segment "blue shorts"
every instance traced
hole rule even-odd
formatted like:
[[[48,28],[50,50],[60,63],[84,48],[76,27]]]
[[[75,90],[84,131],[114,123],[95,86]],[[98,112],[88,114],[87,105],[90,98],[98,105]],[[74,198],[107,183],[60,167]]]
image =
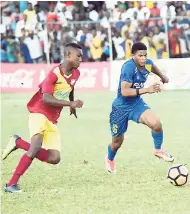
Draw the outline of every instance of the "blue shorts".
[[[139,119],[143,112],[150,108],[149,107],[143,100],[144,99],[140,99],[138,103],[132,108],[130,106],[118,107],[112,106],[112,111],[110,114],[110,127],[112,136],[120,136],[124,134],[127,130],[128,125],[128,121],[131,120],[137,123],[139,123]]]

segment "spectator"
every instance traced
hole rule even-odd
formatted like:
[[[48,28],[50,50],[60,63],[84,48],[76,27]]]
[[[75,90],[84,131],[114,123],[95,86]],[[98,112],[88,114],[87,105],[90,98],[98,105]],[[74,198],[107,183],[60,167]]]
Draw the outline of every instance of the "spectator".
[[[32,23],[36,24],[37,20],[36,16],[36,12],[33,8],[32,3],[28,2],[28,6],[26,10],[24,11],[24,15],[26,15],[27,19],[26,17],[26,22],[31,23]]]
[[[7,58],[6,45],[2,43],[1,44],[0,57],[1,62],[7,62],[8,61]]]
[[[50,50],[50,54],[52,59],[52,63],[60,63],[61,59],[61,52],[60,48],[61,44],[57,37],[57,33],[55,30],[53,33],[53,41],[51,43]]]
[[[126,25],[123,26],[121,30],[121,35],[124,40],[126,36],[126,32],[129,32],[129,35],[132,35],[135,30],[131,24],[131,20],[129,19],[126,20]]]
[[[175,10],[176,14],[176,16],[185,16],[186,14],[186,9],[185,5],[183,1],[180,1],[176,2]]]
[[[14,38],[13,33],[11,30],[8,35],[7,42],[6,50],[7,54],[7,61],[10,63],[14,63],[18,62],[18,60],[17,55],[19,52],[18,46],[15,40],[15,36]]]
[[[121,36],[120,32],[116,29],[112,29],[112,32],[114,32],[113,39],[112,38],[115,49],[116,53],[116,59],[120,60],[125,58],[125,54],[124,50],[126,49],[123,48],[124,40]]]
[[[155,46],[157,53],[157,58],[159,59],[163,58],[163,54],[165,54],[164,51],[165,53],[166,43],[166,34],[164,32],[160,32],[160,30],[158,26],[155,26],[153,30],[154,34],[152,40]]]
[[[110,56],[110,52],[109,43],[107,39],[105,37],[105,40],[103,42],[103,52],[101,57],[101,61],[108,61],[108,60]]]
[[[11,26],[14,32],[15,32],[16,28],[16,26],[17,22],[24,19],[23,14],[19,12],[19,6],[16,5],[15,10],[11,15]]]
[[[46,15],[44,9],[42,9],[40,8],[40,4],[36,4],[35,6],[34,4],[34,10],[36,11],[37,21],[43,24],[46,22]]]
[[[93,35],[90,46],[90,50],[92,57],[93,60],[96,61],[100,61],[100,59],[102,55],[103,51],[102,46],[102,42],[99,36],[97,36],[97,34],[95,30],[92,30],[92,37]]]
[[[133,1],[129,1],[128,4],[128,8],[126,13],[127,15],[126,14],[127,18],[132,19],[133,19],[135,11],[137,15],[137,8],[134,7],[134,2]]]
[[[55,7],[53,3],[52,5],[51,3],[50,8],[46,15],[47,27],[48,30],[53,30],[57,29],[57,25],[56,23],[58,20],[58,15],[55,11],[54,13],[54,9]]]
[[[153,32],[151,31],[147,31],[149,32],[143,32],[143,34],[141,42],[143,42],[147,47],[147,51],[149,57],[150,55],[152,59],[157,59],[157,53],[155,45],[153,41]]]
[[[131,53],[133,42],[130,38],[129,32],[126,31],[125,34],[125,38],[123,48],[124,46],[125,58],[126,59],[130,59],[132,56],[132,51]]]
[[[56,2],[28,2],[24,1],[19,3],[20,11],[19,13],[18,2],[2,2],[0,5],[2,12],[2,23],[0,26],[0,32],[6,34],[6,30],[10,35],[10,29],[14,29],[17,40],[13,39],[14,43],[8,42],[2,44],[7,39],[1,40],[1,54],[6,62],[7,50],[10,57],[10,49],[15,50],[13,55],[16,54],[16,62],[28,62],[23,53],[27,46],[30,53],[32,49],[27,41],[32,38],[28,34],[29,30],[35,32],[38,39],[34,39],[38,44],[38,54],[31,54],[31,58],[39,56],[40,48],[43,56],[36,61],[49,60],[49,52],[58,51],[61,59],[63,58],[63,46],[68,42],[78,41],[84,47],[84,61],[96,61],[109,60],[108,30],[111,22],[112,36],[112,48],[114,48],[114,58],[119,59],[130,58],[130,47],[131,43],[143,40],[148,44],[148,51],[153,54],[153,58],[162,58],[167,56],[166,49],[166,45],[169,41],[170,51],[171,57],[185,57],[189,54],[190,44],[190,22],[188,18],[178,17],[174,28],[174,20],[176,16],[187,16],[190,12],[190,4],[186,2],[175,1],[171,2],[145,2],[141,1],[101,2],[91,2],[87,1],[81,2],[62,1]],[[97,21],[97,23],[90,24],[86,22],[79,21]],[[168,34],[168,38],[164,31],[169,25]],[[60,42],[60,50],[56,49],[58,41]],[[52,62],[60,60],[51,58]],[[17,42],[20,39],[20,49]],[[53,38],[56,30],[56,39]],[[94,30],[93,35],[96,34],[96,36],[92,36],[92,30]],[[74,25],[73,20],[78,22]],[[97,42],[99,46],[93,45]],[[28,44],[24,45],[23,40]],[[168,42],[165,41],[169,38]],[[21,53],[18,53],[19,49]]]
[[[168,32],[169,43],[170,51],[170,57],[172,58],[176,58],[180,57],[181,53],[180,47],[179,36],[179,29],[177,27],[177,20],[173,20],[175,21],[172,21],[173,26]]]
[[[19,1],[19,7],[20,13],[23,13],[27,8],[27,1]]]
[[[150,9],[150,10],[152,17],[160,17],[160,10],[157,6],[157,2],[154,2],[153,6],[154,7]]]
[[[94,4],[89,4],[89,19],[93,21],[98,21],[99,15],[96,9]]]
[[[28,47],[24,42],[24,37],[20,37],[19,39],[20,43],[20,49],[21,55],[24,59],[24,63],[33,63],[32,59],[30,55],[30,53]]]
[[[166,17],[174,18],[176,15],[175,8],[172,4],[172,2],[166,2],[164,6],[161,7],[160,12],[160,16],[163,18],[168,18]]]
[[[184,33],[184,29],[182,28],[180,28],[179,35],[179,40],[181,53],[181,57],[183,57],[184,58],[189,56],[188,49],[189,51],[188,44],[188,43]]]
[[[142,2],[140,1],[138,1],[137,16],[139,20],[144,20],[149,18],[150,16],[150,9],[145,6],[142,6]]]
[[[113,20],[115,21],[122,20],[120,21],[125,21],[128,17],[128,15],[126,9],[126,5],[122,3],[119,3],[117,7],[115,9],[113,13]]]
[[[24,13],[24,19],[17,22],[15,31],[15,35],[17,38],[25,36],[25,33],[29,30],[35,30],[35,25],[32,24],[27,22],[27,17]]]
[[[73,1],[64,1],[65,5],[65,6],[69,12],[72,12],[74,9],[75,8],[74,3]]]
[[[48,54],[49,56],[50,42],[48,40],[48,35],[49,35],[47,31],[47,28],[46,30],[44,25],[43,24],[41,29],[39,29],[38,34],[38,35],[42,49],[44,62],[45,61],[47,62],[48,59],[47,58]],[[60,34],[59,30],[57,33]],[[62,36],[58,37],[61,38],[61,37]]]
[[[91,59],[90,50],[89,52],[89,47],[92,36],[93,35],[88,32],[88,28],[83,28],[83,31],[82,31],[78,41],[81,46],[83,50],[83,61],[86,62],[87,62],[90,57]]]
[[[43,59],[42,54],[42,48],[40,44],[40,41],[37,35],[34,34],[33,31],[30,30],[28,36],[24,41],[24,42],[28,47],[33,63],[42,63]]]
[[[188,49],[190,52],[190,25],[186,27],[185,26],[185,31],[184,34],[188,45]]]

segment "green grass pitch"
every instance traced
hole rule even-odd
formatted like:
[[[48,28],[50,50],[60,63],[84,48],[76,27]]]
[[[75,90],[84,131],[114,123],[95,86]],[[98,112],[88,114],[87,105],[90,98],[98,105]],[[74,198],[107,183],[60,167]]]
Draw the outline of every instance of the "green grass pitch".
[[[24,151],[18,150],[11,154],[1,165],[2,177],[2,189],[1,194],[2,198],[2,214],[32,214],[36,213],[45,214],[134,214],[190,214],[190,178],[187,185],[183,187],[174,187],[166,179],[168,168],[172,165],[156,158],[152,155],[153,149],[153,145],[150,131],[147,127],[130,122],[128,130],[125,136],[125,141],[118,153],[116,159],[117,175],[111,176],[106,173],[104,167],[104,157],[107,151],[107,147],[111,139],[109,127],[109,114],[111,107],[111,103],[115,96],[116,92],[104,92],[84,93],[78,92],[76,96],[84,101],[84,108],[78,111],[78,120],[69,115],[69,111],[65,108],[60,119],[59,127],[61,131],[62,143],[62,160],[60,164],[54,166],[35,160],[28,171],[20,180],[20,184],[24,192],[20,194],[9,194],[3,192],[3,187],[10,177]],[[176,158],[175,163],[187,164],[187,166],[190,170],[190,91],[164,91],[163,93],[143,96],[144,98],[160,118],[163,124],[165,135],[165,146]],[[6,146],[9,135],[13,133],[18,134],[29,141],[28,122],[27,124],[28,116],[26,104],[32,94],[2,94],[1,109],[1,150]]]

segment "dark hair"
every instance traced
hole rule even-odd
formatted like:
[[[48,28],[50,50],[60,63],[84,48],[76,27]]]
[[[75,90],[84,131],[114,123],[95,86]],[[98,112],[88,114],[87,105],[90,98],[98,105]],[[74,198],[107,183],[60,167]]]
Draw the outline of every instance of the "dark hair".
[[[138,43],[134,43],[132,47],[132,54],[135,54],[137,51],[142,50],[147,50],[147,48],[145,44],[140,42],[136,42]]]
[[[75,48],[82,49],[82,48],[79,44],[72,42],[73,43],[68,43],[63,47],[66,48],[70,47]]]

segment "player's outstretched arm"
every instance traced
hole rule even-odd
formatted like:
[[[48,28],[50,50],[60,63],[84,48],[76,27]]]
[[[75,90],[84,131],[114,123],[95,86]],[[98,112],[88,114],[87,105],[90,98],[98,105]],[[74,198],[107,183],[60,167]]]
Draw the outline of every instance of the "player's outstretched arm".
[[[47,93],[43,93],[43,102],[48,105],[55,107],[70,106],[68,107],[75,108],[81,108],[83,106],[83,102],[80,100],[71,101],[59,100],[55,98],[52,94]]]
[[[152,69],[152,72],[161,78],[162,82],[164,83],[168,83],[169,81],[168,77],[161,72],[155,64]]]
[[[133,84],[125,81],[124,80],[121,84],[121,92],[122,96],[129,97],[133,97],[144,94],[149,93],[151,94],[152,93],[160,92],[161,91],[160,86],[159,84],[155,84],[147,88],[143,88],[137,89],[131,88],[132,85]]]

